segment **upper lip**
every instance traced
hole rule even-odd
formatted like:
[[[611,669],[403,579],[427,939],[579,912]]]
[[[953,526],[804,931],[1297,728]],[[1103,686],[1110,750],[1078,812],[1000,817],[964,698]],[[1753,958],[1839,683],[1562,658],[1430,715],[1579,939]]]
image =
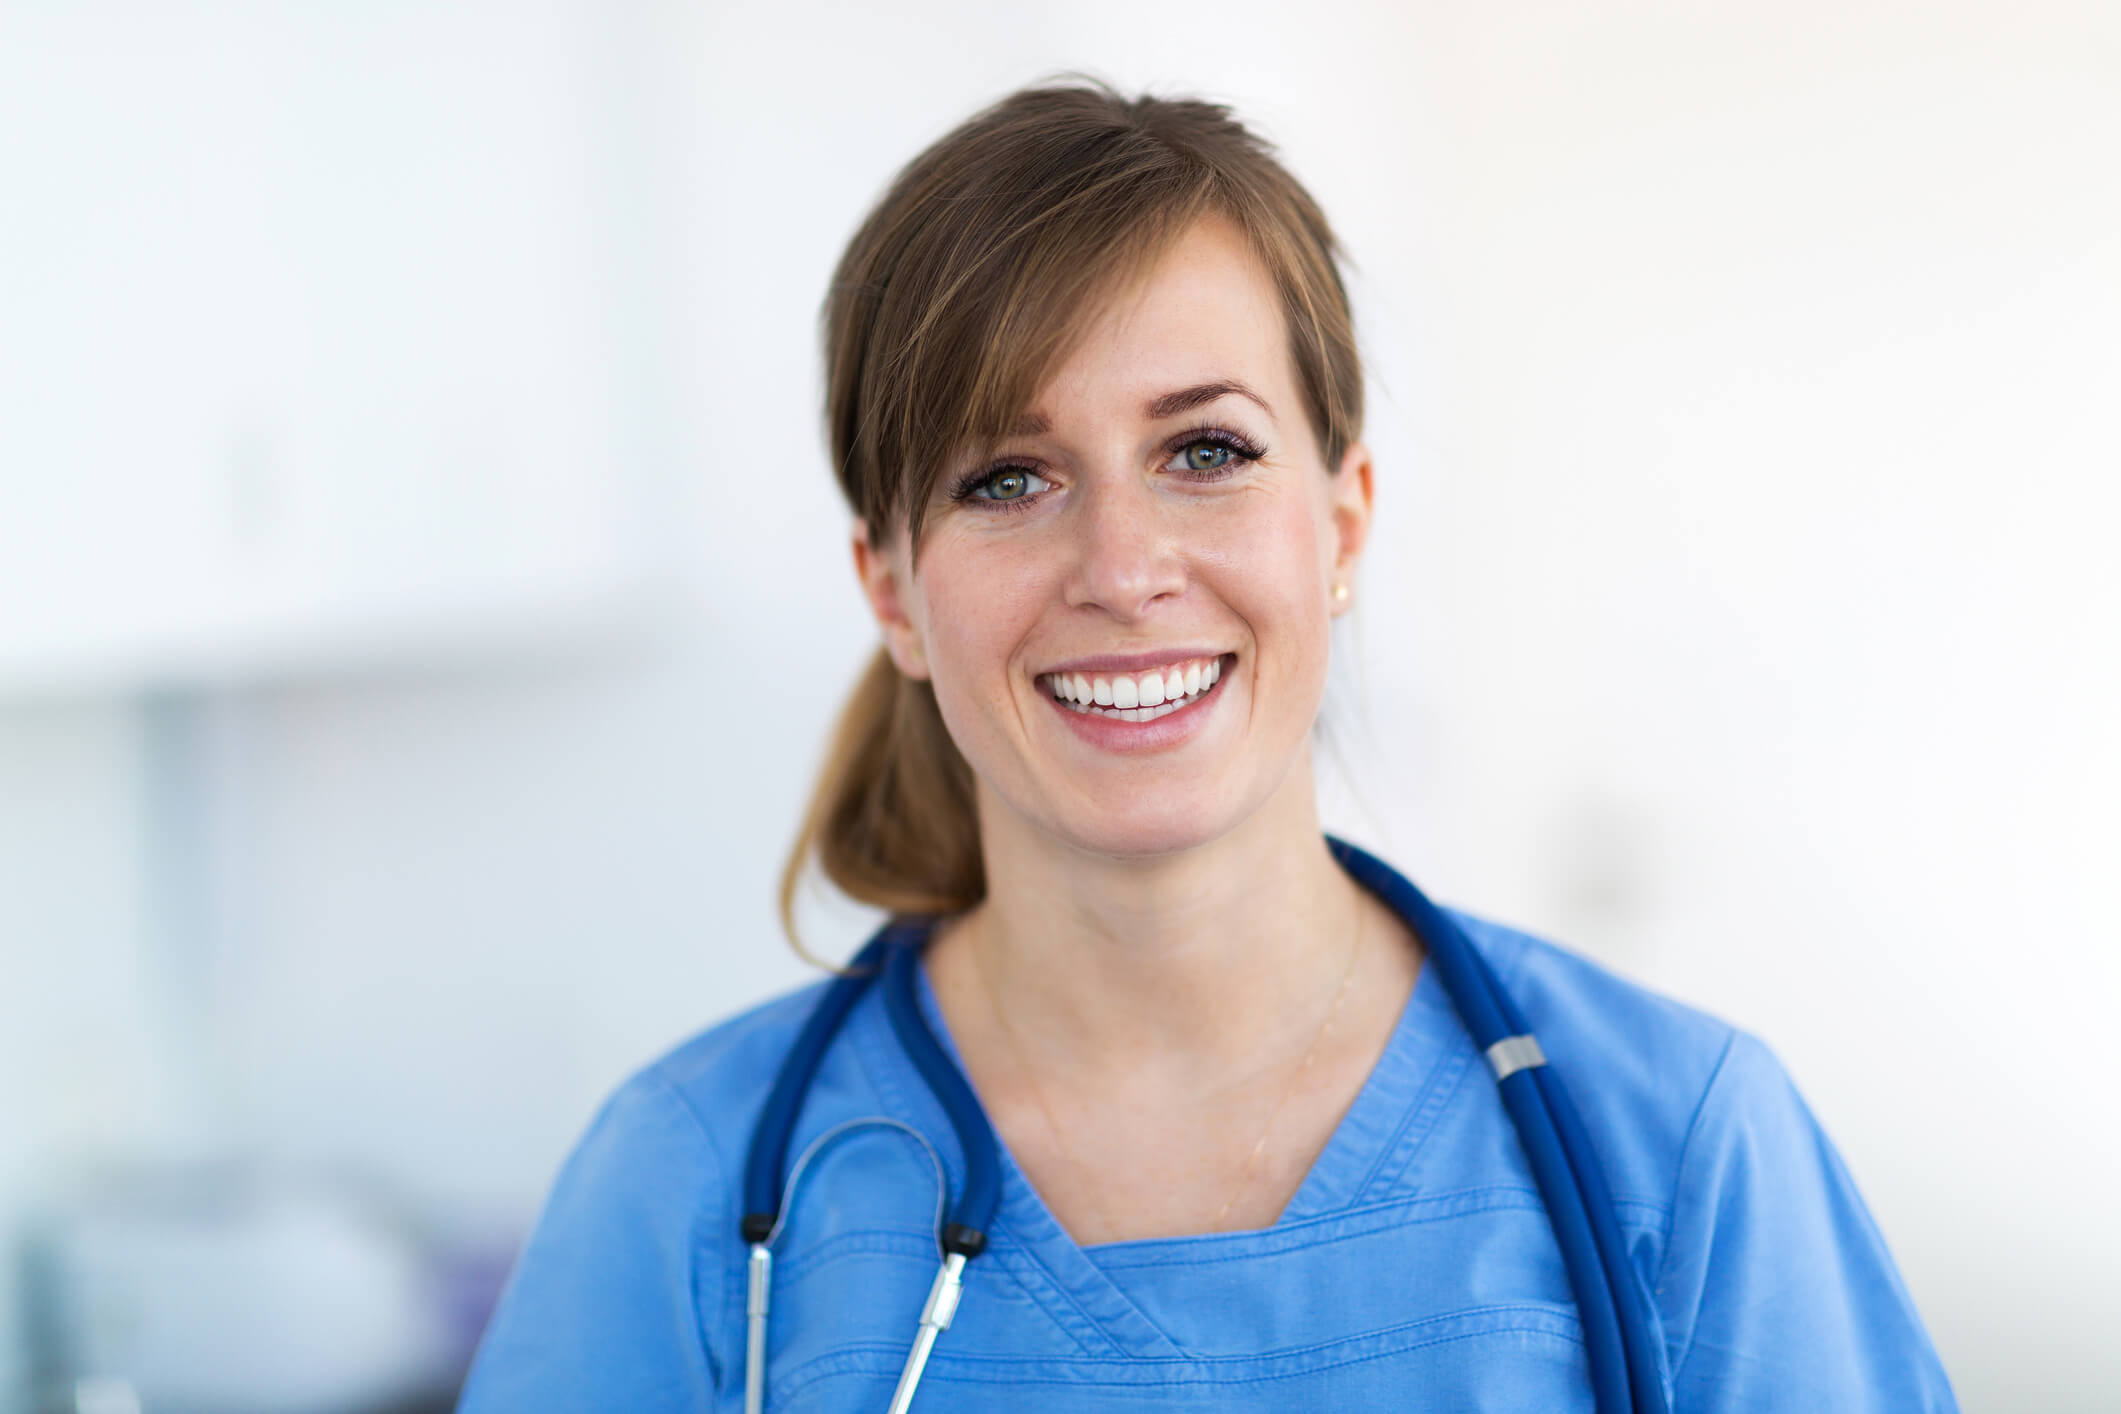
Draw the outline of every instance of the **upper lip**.
[[[1159,649],[1127,654],[1110,654],[1074,659],[1051,665],[1039,671],[1039,676],[1063,673],[1132,673],[1198,659],[1213,659],[1224,655],[1224,650],[1210,648],[1181,646],[1169,649]]]

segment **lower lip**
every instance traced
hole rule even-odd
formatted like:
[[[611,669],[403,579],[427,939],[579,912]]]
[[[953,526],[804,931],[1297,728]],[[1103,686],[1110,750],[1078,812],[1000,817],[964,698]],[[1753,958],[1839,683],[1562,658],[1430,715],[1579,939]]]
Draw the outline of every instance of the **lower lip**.
[[[1177,710],[1147,722],[1131,722],[1112,715],[1078,710],[1045,690],[1040,693],[1078,736],[1101,749],[1125,753],[1147,753],[1170,749],[1188,741],[1204,728],[1210,712],[1218,701],[1235,665],[1234,655],[1225,655],[1217,682]]]

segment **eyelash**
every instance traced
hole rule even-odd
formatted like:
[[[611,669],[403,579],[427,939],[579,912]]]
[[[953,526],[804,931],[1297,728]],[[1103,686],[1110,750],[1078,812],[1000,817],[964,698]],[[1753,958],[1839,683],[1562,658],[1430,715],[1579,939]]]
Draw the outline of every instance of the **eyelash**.
[[[1180,473],[1196,483],[1210,483],[1222,480],[1233,474],[1240,464],[1255,462],[1265,456],[1265,450],[1241,435],[1224,429],[1205,427],[1192,430],[1167,445],[1167,454],[1172,455],[1202,444],[1223,448],[1232,455],[1221,465],[1199,473]],[[950,501],[978,503],[986,511],[1013,511],[1023,509],[1042,498],[1043,492],[1003,500],[981,497],[973,493],[1004,472],[1017,471],[1038,475],[1038,468],[1016,461],[1005,461],[969,472],[955,482],[948,493]]]

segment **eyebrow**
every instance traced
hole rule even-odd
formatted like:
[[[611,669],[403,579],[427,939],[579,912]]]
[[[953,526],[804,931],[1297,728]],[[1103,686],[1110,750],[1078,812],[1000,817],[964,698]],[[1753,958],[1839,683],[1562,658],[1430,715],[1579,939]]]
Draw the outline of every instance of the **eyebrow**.
[[[1271,406],[1256,392],[1239,380],[1224,379],[1191,386],[1161,395],[1146,405],[1145,413],[1152,420],[1162,420],[1189,411],[1230,395],[1242,396],[1257,404],[1270,418],[1274,416]],[[1012,428],[1012,435],[1022,437],[1042,435],[1051,429],[1049,421],[1040,414],[1030,413],[1020,418]]]

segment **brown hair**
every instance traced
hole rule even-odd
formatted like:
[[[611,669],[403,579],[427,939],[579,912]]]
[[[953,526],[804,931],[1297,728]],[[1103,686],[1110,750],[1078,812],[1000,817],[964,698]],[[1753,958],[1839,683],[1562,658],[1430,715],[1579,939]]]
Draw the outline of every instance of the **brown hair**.
[[[951,457],[1000,441],[1103,303],[1203,215],[1221,214],[1246,235],[1280,294],[1298,386],[1327,468],[1333,472],[1361,426],[1362,375],[1335,237],[1313,199],[1226,107],[1190,98],[1128,97],[1091,78],[1019,90],[970,118],[917,156],[898,176],[852,238],[835,273],[822,311],[828,444],[842,492],[879,549],[902,522],[917,553],[932,488]],[[793,923],[796,887],[813,850],[828,878],[851,898],[897,913],[950,914],[973,906],[986,894],[971,771],[947,733],[929,683],[903,677],[880,647],[843,710],[779,885],[779,912],[792,944],[808,958]]]

